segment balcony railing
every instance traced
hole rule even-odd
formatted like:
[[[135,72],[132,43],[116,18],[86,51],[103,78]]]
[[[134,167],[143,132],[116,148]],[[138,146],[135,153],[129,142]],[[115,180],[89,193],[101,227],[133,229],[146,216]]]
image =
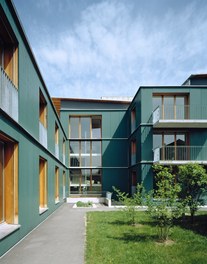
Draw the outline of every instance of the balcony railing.
[[[159,121],[160,120],[207,120],[207,106],[205,105],[161,105],[163,106],[158,106],[153,112],[153,124]]]
[[[59,158],[59,145],[55,143],[55,155],[58,160]]]
[[[65,154],[63,154],[63,163],[65,166],[65,161],[66,157],[65,159]]]
[[[0,69],[0,108],[4,111],[16,121],[18,122],[18,91],[8,76],[2,68],[1,66]]]
[[[154,162],[165,161],[206,161],[207,163],[207,147],[201,146],[165,146],[158,148],[154,149]]]
[[[47,130],[41,122],[39,122],[39,141],[46,149],[47,147]]]

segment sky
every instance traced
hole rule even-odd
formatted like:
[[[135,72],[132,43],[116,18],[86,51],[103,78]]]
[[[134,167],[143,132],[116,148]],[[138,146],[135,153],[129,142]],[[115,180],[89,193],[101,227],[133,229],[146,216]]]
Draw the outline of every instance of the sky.
[[[47,87],[52,97],[83,98],[95,98],[115,96],[134,96],[140,86],[181,85],[191,74],[202,73],[207,73],[207,54],[206,50],[207,44],[207,0],[201,0],[34,0],[13,0],[21,21]]]

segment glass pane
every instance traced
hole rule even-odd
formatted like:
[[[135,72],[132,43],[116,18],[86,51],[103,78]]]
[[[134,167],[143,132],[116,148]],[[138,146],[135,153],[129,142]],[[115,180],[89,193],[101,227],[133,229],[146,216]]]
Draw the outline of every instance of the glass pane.
[[[179,146],[185,146],[186,144],[185,134],[177,134],[176,137],[176,145]]]
[[[154,134],[153,137],[153,149],[154,149],[158,148],[162,146],[162,135],[160,134]]]
[[[102,154],[101,153],[101,141],[93,141],[92,144],[92,153]]]
[[[90,165],[90,154],[85,154],[81,153],[81,166],[84,167],[90,167],[91,163]]]
[[[70,120],[70,138],[79,138],[79,118],[75,117],[71,117]]]
[[[170,135],[164,135],[164,150],[163,148],[164,154],[164,160],[175,160],[175,149],[174,144],[175,146],[174,138],[174,134]]]
[[[154,96],[153,99],[153,112],[157,107],[162,105],[162,97],[160,96]]]
[[[176,97],[176,119],[184,119],[185,117],[185,98],[183,97]]]
[[[101,172],[102,171],[93,169],[92,172],[92,191],[95,192],[101,192],[102,185],[101,184]]]
[[[80,161],[79,154],[72,154],[70,157],[70,166],[73,167],[80,167]]]
[[[79,186],[80,184],[80,182],[81,170],[70,170],[70,186]]]
[[[166,119],[174,119],[174,97],[167,96],[165,97],[164,98],[163,114],[163,118]]]
[[[180,134],[178,135],[177,133],[176,138],[176,146],[177,144],[176,151],[176,159],[179,160],[187,160],[188,158],[188,149],[184,146],[186,146],[186,143],[185,134]]]
[[[101,165],[101,155],[99,154],[92,154],[92,166],[95,167],[100,167]]]
[[[79,120],[81,120],[81,138],[90,138],[90,118],[88,117],[83,117]]]
[[[93,116],[92,121],[92,138],[101,138],[101,119],[99,118],[94,118]]]
[[[168,136],[166,133],[164,136],[164,145],[167,146],[174,146],[174,134],[170,134],[172,135],[168,134]]]
[[[0,223],[4,221],[4,215],[3,211],[4,200],[3,183],[4,182],[3,179],[4,163],[4,145],[1,141],[0,143]]]
[[[90,141],[82,141],[81,144],[81,151],[82,155],[83,153],[87,153],[90,154]]]
[[[86,185],[89,185],[90,187],[90,169],[85,169],[83,170],[82,171],[82,183]]]
[[[76,153],[77,155],[79,152],[79,142],[77,141],[71,141],[70,144],[70,154]]]

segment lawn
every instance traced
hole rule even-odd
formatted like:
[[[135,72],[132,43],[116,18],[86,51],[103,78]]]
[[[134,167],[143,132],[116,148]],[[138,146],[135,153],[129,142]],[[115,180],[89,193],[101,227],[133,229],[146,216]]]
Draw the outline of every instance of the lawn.
[[[87,226],[86,251],[85,258],[87,264],[107,263],[120,264],[174,264],[196,264],[207,264],[207,212],[195,218],[195,223],[193,227],[188,220],[181,224],[179,223],[172,228],[168,243],[159,243],[157,236],[157,227],[148,216],[145,212],[137,212],[137,226],[130,226],[127,222],[124,211],[112,211],[110,212],[88,212],[87,217]]]

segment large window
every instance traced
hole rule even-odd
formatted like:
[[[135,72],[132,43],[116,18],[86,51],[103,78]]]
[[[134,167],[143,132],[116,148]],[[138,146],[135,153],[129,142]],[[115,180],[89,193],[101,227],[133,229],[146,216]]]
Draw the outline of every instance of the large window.
[[[101,165],[101,141],[71,141],[70,144],[70,166],[73,167],[100,167]]]
[[[71,167],[70,176],[70,189],[71,193],[101,192],[101,177],[102,155],[102,146],[101,142],[102,130],[101,116],[71,116],[69,120],[70,150],[70,169]]]
[[[47,210],[47,192],[48,194],[47,185],[47,161],[41,157],[40,156],[39,163],[39,212],[41,213]]]
[[[153,149],[155,149],[159,148],[160,150],[160,159],[163,160],[183,160],[187,159],[188,153],[188,148],[185,147],[188,146],[188,135],[185,133],[179,132],[175,132],[167,133],[169,132],[164,132],[162,133],[154,134],[153,137]]]
[[[69,122],[69,135],[70,139],[100,139],[101,137],[101,116],[85,116],[77,117],[71,116]]]
[[[18,87],[18,43],[14,33],[1,7],[0,8],[0,59],[0,66],[15,86],[17,89]]]
[[[93,194],[100,193],[101,189],[101,169],[71,169],[70,172],[70,193],[73,194],[79,193],[86,194]]]
[[[18,145],[14,142],[8,138],[0,134],[0,224],[5,222],[8,224],[18,224]]]
[[[158,95],[158,94],[153,96],[153,110],[154,110],[158,107],[160,107],[160,113],[161,119],[187,119],[188,117],[189,109],[188,103],[188,99],[187,95]]]

